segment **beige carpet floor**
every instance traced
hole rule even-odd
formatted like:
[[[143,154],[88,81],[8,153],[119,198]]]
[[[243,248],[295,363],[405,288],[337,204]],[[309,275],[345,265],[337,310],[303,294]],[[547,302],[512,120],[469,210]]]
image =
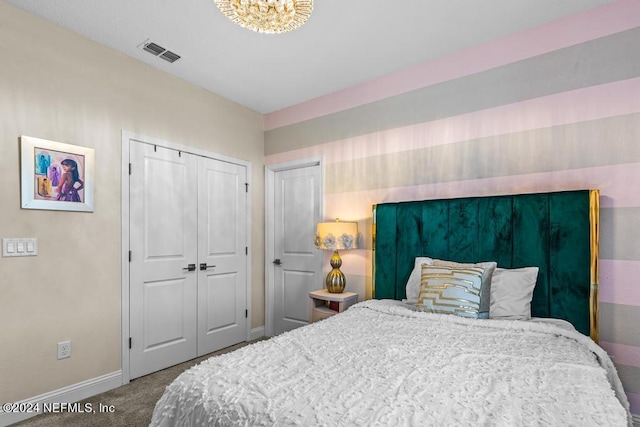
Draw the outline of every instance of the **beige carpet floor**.
[[[39,415],[12,425],[23,427],[46,427],[71,426],[84,427],[125,426],[129,427],[148,426],[150,422],[155,404],[166,388],[176,377],[187,369],[203,360],[213,356],[226,353],[251,343],[245,342],[166,369],[149,375],[132,380],[129,384],[84,400],[80,403],[91,403],[92,408],[98,412],[99,404],[113,406],[115,412],[94,413],[51,413]]]

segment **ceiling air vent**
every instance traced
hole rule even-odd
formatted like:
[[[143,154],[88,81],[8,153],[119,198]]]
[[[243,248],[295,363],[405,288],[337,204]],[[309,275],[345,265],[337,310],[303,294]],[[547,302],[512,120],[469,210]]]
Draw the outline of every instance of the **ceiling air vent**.
[[[176,60],[180,59],[180,56],[170,51],[166,50],[159,57],[171,63],[175,62]]]
[[[144,44],[143,48],[144,50],[157,56],[158,55],[164,52],[165,50],[164,48],[156,44],[151,42],[152,43],[148,43]]]
[[[142,49],[171,63],[176,61],[181,58],[180,56],[175,53],[165,49],[165,48],[155,43],[151,42],[146,42],[142,45]]]

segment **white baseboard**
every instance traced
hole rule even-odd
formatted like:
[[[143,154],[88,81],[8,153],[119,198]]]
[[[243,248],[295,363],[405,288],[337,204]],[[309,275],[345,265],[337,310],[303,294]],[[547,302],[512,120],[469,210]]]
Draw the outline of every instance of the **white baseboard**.
[[[262,326],[252,329],[251,328],[250,336],[250,340],[253,340],[261,338],[265,336],[265,327],[263,326]]]
[[[54,403],[73,403],[122,386],[122,370],[111,373],[43,394],[17,402],[27,408],[38,408],[40,412],[16,412],[8,413],[0,410],[0,426],[6,426],[29,418],[44,412],[44,406]]]

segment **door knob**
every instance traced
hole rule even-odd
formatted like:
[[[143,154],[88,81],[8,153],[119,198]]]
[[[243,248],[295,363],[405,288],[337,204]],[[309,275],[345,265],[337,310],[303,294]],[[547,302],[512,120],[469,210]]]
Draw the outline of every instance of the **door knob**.
[[[201,263],[200,266],[200,270],[203,271],[208,269],[209,268],[213,268],[217,267],[215,265],[211,265],[209,266],[205,263]]]
[[[187,264],[189,265],[185,268],[182,269],[184,270],[191,271],[195,271],[196,269],[196,265],[194,264]]]
[[[279,259],[275,259],[273,262],[274,265],[278,265],[278,266],[282,264],[281,260]]]

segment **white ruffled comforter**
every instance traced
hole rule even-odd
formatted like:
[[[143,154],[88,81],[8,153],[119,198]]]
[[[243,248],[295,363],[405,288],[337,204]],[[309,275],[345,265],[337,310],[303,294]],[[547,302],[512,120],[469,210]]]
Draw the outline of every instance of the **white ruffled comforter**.
[[[430,426],[457,425],[515,426],[532,425],[559,426],[631,426],[627,400],[612,362],[603,350],[583,335],[548,325],[526,322],[467,319],[417,312],[398,302],[370,300],[357,304],[342,314],[207,360],[185,372],[170,385],[156,405],[151,426],[237,425],[362,426]]]

